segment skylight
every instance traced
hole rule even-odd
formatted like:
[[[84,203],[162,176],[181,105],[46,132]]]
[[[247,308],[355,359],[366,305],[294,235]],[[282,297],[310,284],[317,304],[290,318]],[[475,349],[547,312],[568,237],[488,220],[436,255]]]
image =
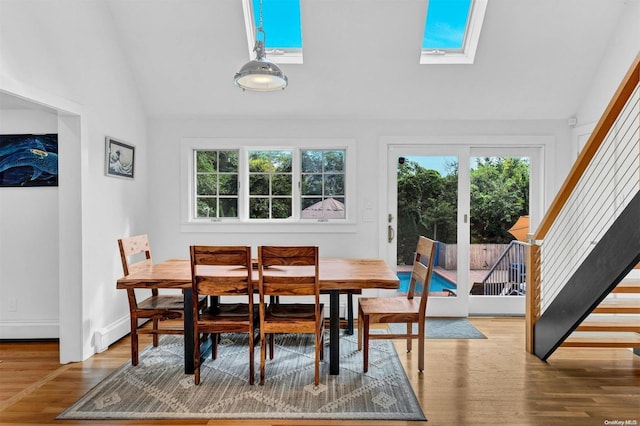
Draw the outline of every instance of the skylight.
[[[488,0],[429,0],[428,5],[420,60],[420,64],[469,64],[473,63]]]
[[[266,36],[265,45],[266,55],[269,60],[279,64],[286,63],[303,64],[302,47],[302,36],[300,12],[300,0],[262,0],[262,26]],[[260,0],[243,0],[243,4],[249,47],[249,56],[254,57],[255,29],[260,24]]]

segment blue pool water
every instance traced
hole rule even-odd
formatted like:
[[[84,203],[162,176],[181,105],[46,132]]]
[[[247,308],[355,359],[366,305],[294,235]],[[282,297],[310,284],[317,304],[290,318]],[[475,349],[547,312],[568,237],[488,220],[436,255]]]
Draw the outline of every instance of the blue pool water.
[[[444,288],[455,290],[458,287],[453,283],[436,272],[434,271],[432,275],[430,287],[430,292],[442,292]],[[405,292],[408,290],[411,272],[398,272],[397,275],[400,281],[398,292]],[[417,290],[421,290],[422,286],[417,282]]]

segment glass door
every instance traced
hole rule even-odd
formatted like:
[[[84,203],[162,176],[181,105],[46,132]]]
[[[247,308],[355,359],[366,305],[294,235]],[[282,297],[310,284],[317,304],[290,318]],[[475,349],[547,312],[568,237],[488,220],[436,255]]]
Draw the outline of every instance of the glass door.
[[[525,257],[528,233],[535,229],[532,225],[538,221],[537,215],[539,194],[538,173],[534,173],[538,164],[538,149],[505,147],[503,148],[475,148],[471,150],[470,169],[470,214],[469,257],[470,261],[469,274],[470,289],[469,310],[470,314],[487,315],[524,315],[526,294],[526,264]]]
[[[408,284],[413,257],[418,237],[422,235],[438,242],[435,267],[429,293],[428,316],[467,316],[468,310],[469,276],[468,271],[469,199],[468,194],[469,148],[443,147],[412,147],[390,146],[388,158],[389,184],[389,207],[387,228],[388,264],[396,265],[400,283],[400,292],[405,291]]]

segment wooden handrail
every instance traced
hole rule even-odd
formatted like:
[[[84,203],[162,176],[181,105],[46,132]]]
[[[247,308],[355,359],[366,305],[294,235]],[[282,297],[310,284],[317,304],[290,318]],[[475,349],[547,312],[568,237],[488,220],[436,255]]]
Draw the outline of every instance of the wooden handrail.
[[[534,241],[543,239],[560,212],[597,151],[633,92],[640,81],[640,54],[638,54],[607,107],[577,159],[562,186],[550,206],[534,234]]]

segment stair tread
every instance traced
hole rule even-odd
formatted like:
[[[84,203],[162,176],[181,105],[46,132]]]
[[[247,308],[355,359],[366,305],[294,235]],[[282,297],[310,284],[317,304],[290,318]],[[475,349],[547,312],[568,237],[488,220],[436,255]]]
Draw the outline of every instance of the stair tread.
[[[620,315],[614,316],[594,315],[584,320],[575,331],[607,331],[622,332],[626,331],[633,332],[640,332],[640,317],[636,316],[624,316]]]
[[[560,346],[567,347],[640,347],[640,333],[628,332],[578,332],[580,331],[572,333]]]
[[[640,293],[640,279],[625,279],[616,286],[612,292],[615,293]]]
[[[601,302],[593,311],[593,313],[640,313],[640,299],[634,299],[606,299]]]

